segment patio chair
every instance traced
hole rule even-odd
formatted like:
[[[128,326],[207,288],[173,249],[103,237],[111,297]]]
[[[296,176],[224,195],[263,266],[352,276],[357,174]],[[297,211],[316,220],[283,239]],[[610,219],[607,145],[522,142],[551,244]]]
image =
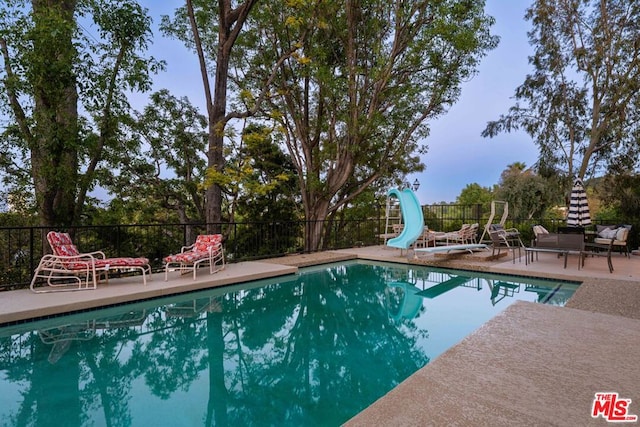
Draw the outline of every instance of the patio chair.
[[[495,231],[504,236],[504,238],[516,240],[519,242],[520,246],[525,247],[521,240],[519,230],[516,228],[506,228],[499,224],[492,224],[488,227],[490,231]]]
[[[515,252],[517,248],[518,254],[518,259],[521,260],[521,250],[524,245],[522,243],[518,234],[510,234],[503,230],[491,230],[488,232],[492,242],[492,256],[499,255],[503,247],[507,252],[512,251],[513,261],[514,265],[515,263],[516,256]]]
[[[473,223],[469,228],[467,232],[466,238],[466,242],[465,243],[469,244],[473,244],[478,243],[478,236],[479,224],[477,223]]]
[[[198,267],[202,266],[209,265],[210,275],[225,268],[224,251],[221,234],[215,234],[213,235],[201,235],[197,236],[195,243],[192,245],[182,247],[180,253],[174,255],[170,255],[164,258],[165,266],[165,281],[168,281],[168,271],[180,271],[181,275],[193,271],[193,279],[195,280]]]
[[[472,224],[463,224],[459,230],[448,232],[440,232],[436,233],[435,237],[436,241],[439,241],[439,244],[449,245],[458,244],[467,244],[469,239],[470,233],[472,228]]]
[[[148,259],[143,257],[132,258],[128,257],[107,258],[102,250],[88,253],[80,253],[68,233],[51,231],[47,235],[47,240],[53,252],[52,254],[44,255],[35,271],[30,287],[33,292],[40,293],[59,291],[66,291],[96,289],[100,276],[104,276],[107,283],[109,270],[141,270],[144,285],[146,285],[147,275],[151,273],[151,268]],[[48,288],[36,287],[40,283],[40,279],[45,279]]]
[[[479,226],[478,222],[473,224],[463,224],[459,230],[446,233],[435,237],[436,239],[445,240],[447,245],[452,244],[460,244],[464,245],[473,244],[477,243],[477,237]]]
[[[597,232],[597,236],[593,238],[593,243],[606,245],[611,244],[614,249],[619,249],[621,252],[624,251],[625,256],[629,258],[629,252],[628,238],[632,225],[607,226],[597,225],[596,228]]]

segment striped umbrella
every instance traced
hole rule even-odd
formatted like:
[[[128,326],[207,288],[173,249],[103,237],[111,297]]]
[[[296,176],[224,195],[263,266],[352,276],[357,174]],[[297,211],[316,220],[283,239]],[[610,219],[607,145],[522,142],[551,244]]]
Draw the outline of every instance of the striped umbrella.
[[[570,195],[570,204],[567,219],[567,226],[583,226],[591,224],[590,212],[586,192],[581,180],[577,179],[575,182]]]

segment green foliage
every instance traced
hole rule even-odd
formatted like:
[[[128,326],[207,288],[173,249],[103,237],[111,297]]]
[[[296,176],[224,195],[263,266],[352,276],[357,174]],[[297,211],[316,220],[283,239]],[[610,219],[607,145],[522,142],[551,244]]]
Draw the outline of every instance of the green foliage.
[[[284,183],[289,180],[293,181],[294,176],[291,172],[292,165],[290,160],[271,139],[271,131],[268,127],[249,124],[244,131],[239,146],[234,146],[232,137],[225,151],[226,160],[224,169],[220,171],[211,168],[207,169],[207,177],[204,184],[206,186],[214,183],[220,185],[226,193],[231,195],[250,194],[262,196],[279,191]],[[290,172],[285,172],[288,168]]]
[[[24,1],[7,1],[0,14],[0,48],[3,64],[0,68],[0,111],[7,113],[15,124],[7,128],[0,136],[1,151],[10,155],[0,158],[0,172],[9,192],[22,199],[19,194],[35,194],[35,205],[42,224],[59,226],[78,223],[89,200],[87,194],[110,169],[119,167],[117,161],[124,156],[118,129],[128,108],[127,91],[147,90],[150,86],[150,74],[163,68],[163,63],[140,55],[150,40],[150,20],[146,12],[134,1],[107,0],[103,1],[62,2]],[[100,40],[86,31],[87,26],[97,33]]]
[[[605,208],[601,208],[597,219],[607,220],[614,218],[621,218],[631,220],[637,220],[640,216],[640,175],[636,174],[626,173],[627,174],[612,175],[606,176],[602,184],[599,189],[598,193],[605,205]]]
[[[469,205],[481,204],[483,210],[489,211],[491,202],[494,198],[493,191],[487,187],[483,187],[476,183],[465,185],[465,187],[456,199],[456,204]]]
[[[165,220],[172,219],[184,222],[204,222],[204,192],[202,188],[206,172],[206,163],[205,156],[207,132],[207,119],[185,98],[176,98],[165,89],[151,94],[149,105],[129,119],[126,124],[126,136],[127,156],[121,159],[118,169],[103,177],[105,187],[116,196],[112,204],[112,209],[125,202],[132,204],[123,211],[123,218],[134,219],[124,212],[132,208],[139,210],[146,220]]]
[[[640,28],[637,24],[637,18],[640,14],[640,3],[623,0],[591,0],[559,2],[535,0],[525,16],[534,25],[529,34],[530,44],[536,49],[529,61],[533,70],[515,92],[516,104],[497,120],[488,123],[482,135],[490,136],[523,128],[540,148],[540,172],[553,170],[569,178],[590,176],[606,168],[637,165],[640,138],[637,124],[640,112],[640,52],[637,41],[640,37]]]
[[[233,195],[236,216],[247,225],[238,231],[237,244],[239,248],[246,247],[246,253],[253,253],[251,247],[254,243],[255,236],[259,235],[265,249],[281,253],[298,250],[297,243],[301,237],[293,228],[293,223],[300,220],[298,188],[296,184],[295,173],[290,157],[281,150],[272,140],[270,129],[262,125],[251,124],[243,131],[241,144],[233,155],[229,157],[223,174],[231,178],[230,185],[223,186]],[[278,225],[283,223],[288,230],[284,230]]]
[[[375,181],[392,177],[398,178],[423,169],[418,155],[426,149],[420,141],[429,134],[428,122],[443,114],[459,97],[461,83],[472,76],[481,57],[498,42],[488,32],[493,20],[483,14],[484,2],[426,2],[377,0],[364,3],[321,0],[319,4],[303,2],[277,1],[253,11],[251,29],[241,41],[249,47],[241,54],[254,53],[249,62],[254,68],[242,88],[259,94],[265,82],[271,83],[265,120],[273,120],[294,162],[308,220],[321,220],[349,203]],[[317,249],[322,236],[319,229],[309,236],[307,249]]]
[[[523,219],[540,218],[550,205],[562,203],[564,193],[558,191],[558,186],[550,179],[545,178],[535,173],[534,169],[526,169],[526,165],[521,162],[517,162],[508,166],[501,175],[500,181],[495,192],[496,199],[509,202],[509,214],[511,218]]]

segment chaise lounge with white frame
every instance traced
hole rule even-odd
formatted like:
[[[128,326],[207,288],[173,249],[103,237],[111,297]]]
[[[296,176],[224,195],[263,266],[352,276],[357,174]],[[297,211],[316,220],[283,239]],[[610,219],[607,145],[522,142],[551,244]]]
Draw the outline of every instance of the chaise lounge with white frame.
[[[198,235],[194,244],[182,247],[180,253],[168,256],[164,258],[165,266],[165,281],[167,281],[169,271],[179,271],[182,275],[193,271],[193,279],[195,280],[198,267],[208,265],[210,274],[220,271],[225,267],[223,240],[222,234],[214,234],[212,235]]]
[[[96,289],[101,276],[108,282],[108,275],[111,270],[139,270],[142,274],[144,286],[146,285],[147,277],[151,272],[151,267],[147,258],[141,257],[123,257],[107,258],[103,251],[81,253],[73,242],[68,233],[51,231],[46,236],[53,253],[44,255],[36,268],[29,288],[36,293],[41,293],[57,291],[68,291]],[[41,286],[43,281],[47,286]]]

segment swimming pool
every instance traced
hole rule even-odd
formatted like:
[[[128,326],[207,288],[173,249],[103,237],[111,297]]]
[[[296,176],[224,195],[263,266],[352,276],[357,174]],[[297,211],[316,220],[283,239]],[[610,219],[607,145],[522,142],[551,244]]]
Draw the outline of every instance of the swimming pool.
[[[0,329],[0,419],[3,425],[127,426],[274,425],[340,425],[518,299],[563,306],[579,285],[574,283],[413,266],[359,261],[319,266],[302,270],[300,274],[244,284],[11,326]]]

